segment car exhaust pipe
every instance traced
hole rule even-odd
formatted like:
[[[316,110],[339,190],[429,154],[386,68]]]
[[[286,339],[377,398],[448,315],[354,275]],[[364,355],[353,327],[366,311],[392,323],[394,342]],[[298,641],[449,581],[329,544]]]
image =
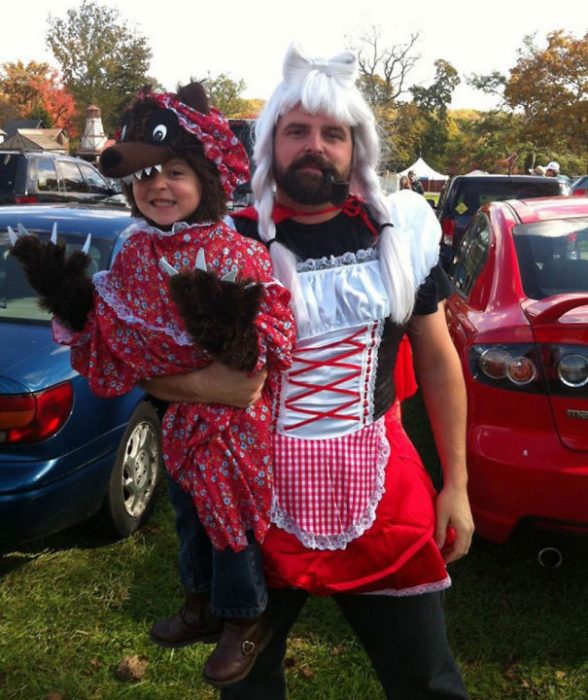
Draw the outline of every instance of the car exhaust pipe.
[[[537,557],[539,564],[545,568],[555,569],[561,566],[563,562],[563,554],[559,548],[552,546],[545,546],[539,550]]]

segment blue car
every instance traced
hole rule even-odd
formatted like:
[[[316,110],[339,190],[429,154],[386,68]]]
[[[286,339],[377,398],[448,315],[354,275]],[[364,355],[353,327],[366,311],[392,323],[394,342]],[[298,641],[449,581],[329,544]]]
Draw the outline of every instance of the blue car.
[[[88,233],[93,234],[90,253],[92,272],[109,267],[123,242],[131,219],[128,211],[97,206],[32,205],[0,207],[0,550],[13,549],[17,544],[47,536],[99,513],[109,534],[120,537],[128,536],[145,522],[152,509],[162,471],[160,424],[157,409],[139,389],[116,399],[100,398],[91,392],[85,379],[71,368],[69,349],[53,343],[49,315],[40,308],[19,264],[11,255],[7,226],[16,227],[19,223],[40,237],[48,237],[56,221],[59,239],[71,250],[82,247]]]

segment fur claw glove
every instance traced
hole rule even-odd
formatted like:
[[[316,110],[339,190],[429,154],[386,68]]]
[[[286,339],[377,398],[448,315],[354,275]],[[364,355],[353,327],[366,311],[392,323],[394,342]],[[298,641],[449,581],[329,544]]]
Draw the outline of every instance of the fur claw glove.
[[[39,304],[56,316],[70,329],[77,332],[81,331],[94,304],[93,297],[93,284],[86,274],[92,258],[79,250],[66,257],[66,246],[60,243],[42,242],[33,235],[25,235],[18,238],[10,253],[21,262],[30,284],[40,296]]]
[[[214,273],[197,269],[189,272],[185,271],[171,277],[169,281],[171,294],[188,331],[196,343],[202,347],[216,359],[229,367],[243,371],[250,371],[255,367],[258,356],[257,334],[254,323],[255,317],[259,308],[263,287],[246,281],[232,282],[220,280]]]

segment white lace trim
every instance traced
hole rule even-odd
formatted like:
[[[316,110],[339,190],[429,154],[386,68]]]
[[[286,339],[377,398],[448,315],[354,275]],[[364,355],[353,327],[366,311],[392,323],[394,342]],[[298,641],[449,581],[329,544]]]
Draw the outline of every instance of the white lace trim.
[[[384,328],[384,324],[381,320],[374,323],[376,336],[373,343],[370,346],[369,352],[371,353],[371,365],[369,377],[368,400],[368,405],[364,421],[365,424],[370,424],[374,422],[374,400],[376,388],[376,382],[378,369],[379,353]]]
[[[123,302],[118,295],[118,290],[113,286],[111,281],[108,276],[108,271],[102,271],[97,273],[93,277],[93,283],[97,293],[105,304],[112,308],[118,319],[129,324],[133,324],[152,332],[165,334],[179,345],[184,346],[192,345],[193,341],[188,332],[176,326],[167,325],[163,326],[150,323],[144,319],[139,317]]]
[[[306,272],[344,266],[378,259],[378,250],[375,246],[368,249],[360,249],[354,253],[347,252],[340,256],[327,256],[320,258],[309,258],[303,261],[297,263],[296,268],[298,272]]]
[[[164,231],[149,223],[143,220],[141,220],[135,224],[130,235],[140,232],[163,237],[171,237],[189,228],[195,228],[210,227],[220,222],[207,221],[205,222],[191,223],[184,221],[175,222],[169,231]]]
[[[384,589],[377,591],[373,591],[365,593],[361,593],[361,595],[383,595],[395,597],[404,597],[420,595],[433,592],[437,592],[448,588],[453,584],[448,574],[445,578],[439,581],[415,586],[403,589]]]
[[[344,532],[333,535],[318,535],[301,528],[288,512],[282,509],[275,499],[269,516],[276,526],[297,537],[304,546],[309,549],[330,550],[345,549],[348,543],[361,536],[374,523],[377,507],[385,491],[385,469],[388,462],[391,450],[386,435],[385,421],[383,417],[375,423],[379,443],[374,488],[365,511],[356,522],[352,523]]]

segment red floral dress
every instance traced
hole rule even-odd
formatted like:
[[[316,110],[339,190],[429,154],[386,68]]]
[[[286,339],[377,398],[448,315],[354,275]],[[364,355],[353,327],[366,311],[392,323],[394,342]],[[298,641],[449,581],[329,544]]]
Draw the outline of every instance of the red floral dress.
[[[239,279],[250,279],[263,284],[262,302],[254,323],[258,332],[259,358],[256,370],[267,364],[269,373],[263,397],[251,407],[240,409],[225,406],[175,402],[170,404],[163,420],[163,447],[165,463],[170,474],[191,495],[200,518],[214,546],[239,551],[247,546],[246,531],[252,529],[257,540],[262,542],[268,529],[272,495],[273,471],[271,443],[272,402],[279,372],[290,366],[296,328],[289,307],[289,292],[273,279],[270,259],[264,246],[240,235],[221,222],[202,225],[176,224],[170,233],[146,226],[129,235],[111,270],[99,273],[92,278],[96,289],[95,307],[82,333],[64,336],[62,328],[56,325],[56,340],[72,346],[72,366],[88,379],[91,389],[100,396],[113,397],[128,392],[141,380],[160,375],[176,374],[203,367],[211,362],[211,356],[194,344],[186,330],[168,291],[168,274],[161,267],[161,258],[180,271],[184,266],[193,270],[198,250],[204,250],[207,268],[220,276],[236,270]]]

